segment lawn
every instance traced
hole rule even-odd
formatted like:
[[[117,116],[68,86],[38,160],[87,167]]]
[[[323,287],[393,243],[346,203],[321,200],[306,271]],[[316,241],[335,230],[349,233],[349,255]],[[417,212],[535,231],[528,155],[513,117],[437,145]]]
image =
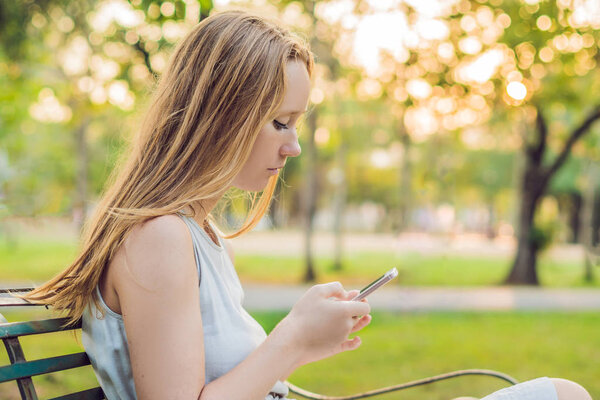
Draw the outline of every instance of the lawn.
[[[510,263],[510,254],[503,257],[478,257],[431,255],[412,253],[357,252],[347,256],[342,271],[333,271],[331,258],[319,257],[314,261],[319,282],[338,280],[345,284],[360,285],[370,281],[393,266],[398,267],[400,274],[395,284],[406,286],[472,286],[495,285],[502,281],[508,270]],[[76,255],[76,245],[70,242],[58,241],[20,240],[17,245],[9,245],[0,240],[0,263],[1,267],[0,284],[8,284],[15,282],[28,284],[44,282],[70,263]],[[236,268],[243,282],[283,283],[290,284],[301,282],[304,270],[303,262],[300,258],[291,256],[242,255],[236,255]],[[582,268],[579,260],[568,262],[558,262],[542,255],[538,269],[542,285],[549,287],[563,287],[600,286],[597,281],[592,284],[584,283],[582,277]]]
[[[594,397],[600,397],[600,368],[597,361],[600,357],[600,316],[596,313],[524,313],[520,312],[450,313],[402,314],[376,313],[372,324],[361,335],[364,345],[359,349],[301,368],[289,378],[293,383],[313,391],[339,395],[368,390],[459,369],[474,368],[496,369],[523,380],[541,376],[559,376],[577,381],[586,386]],[[348,257],[343,272],[332,271],[330,258],[317,258],[316,265],[319,281],[339,280],[348,285],[361,285],[393,266],[398,266],[400,273],[398,284],[405,285],[470,286],[493,285],[501,281],[510,262],[510,256],[493,258],[428,255],[413,253],[375,253],[361,252]],[[76,245],[63,241],[27,239],[19,241],[17,246],[0,242],[0,285],[39,283],[49,278],[69,263],[76,255]],[[301,259],[285,256],[237,255],[236,266],[244,282],[298,283],[301,279],[303,270]],[[481,396],[502,386],[503,382],[483,377],[465,377],[455,380],[379,397],[383,399],[445,400],[461,395]],[[86,368],[35,378],[39,383],[41,399],[93,386],[95,382],[91,368]],[[583,287],[580,262],[561,263],[542,257],[538,266],[543,285],[553,287]],[[53,334],[46,339],[27,338],[23,340],[31,359],[41,356],[78,351],[79,347],[71,334]],[[268,331],[283,315],[276,313],[261,312],[253,314]],[[16,386],[12,383],[0,384],[0,400],[17,398]],[[6,317],[11,321],[19,320],[20,316],[10,313]],[[6,363],[6,355],[0,352],[0,364]]]
[[[600,357],[600,317],[595,313],[514,313],[500,312],[488,313],[411,313],[407,314],[375,313],[372,324],[361,333],[363,344],[357,351],[345,353],[301,368],[290,377],[290,381],[306,389],[333,395],[340,395],[358,392],[458,369],[471,368],[497,369],[522,381],[539,376],[559,376],[577,381],[587,387],[593,398],[600,397],[600,369],[597,362]],[[486,377],[463,377],[452,381],[439,383],[379,397],[379,399],[434,400],[446,400],[461,395],[482,396],[505,385],[500,381]],[[42,399],[67,391],[90,387],[95,384],[91,369],[75,370],[36,379],[39,384]],[[65,351],[78,351],[78,345],[72,334],[53,334],[49,339],[24,338],[26,352],[31,358],[56,354]],[[268,331],[283,317],[282,313],[252,313]],[[9,400],[18,398],[15,383],[0,384],[0,398]],[[15,321],[24,315],[9,313],[6,318]],[[1,354],[0,365],[7,362],[6,356]]]
[[[481,257],[426,255],[415,253],[386,253],[360,252],[347,257],[342,271],[336,271],[332,269],[333,260],[325,257],[317,258],[315,262],[318,281],[323,282],[338,280],[344,283],[361,285],[372,280],[377,276],[395,266],[399,271],[399,277],[394,283],[403,286],[477,286],[496,285],[502,282],[510,265],[511,257]],[[241,255],[236,257],[236,268],[243,282],[297,283],[301,281],[304,271],[303,260],[295,257],[253,255]],[[541,284],[547,287],[567,287],[600,286],[597,282],[590,284],[582,280],[582,269],[578,262],[559,262],[541,256],[538,268]]]

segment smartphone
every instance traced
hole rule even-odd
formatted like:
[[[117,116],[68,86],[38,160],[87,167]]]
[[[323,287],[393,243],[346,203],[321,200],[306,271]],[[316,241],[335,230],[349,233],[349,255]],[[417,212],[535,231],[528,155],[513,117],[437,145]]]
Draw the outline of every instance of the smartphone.
[[[379,288],[391,280],[398,276],[398,272],[397,268],[392,268],[379,278],[362,289],[361,289],[359,294],[355,298],[351,299],[355,301],[360,301]]]

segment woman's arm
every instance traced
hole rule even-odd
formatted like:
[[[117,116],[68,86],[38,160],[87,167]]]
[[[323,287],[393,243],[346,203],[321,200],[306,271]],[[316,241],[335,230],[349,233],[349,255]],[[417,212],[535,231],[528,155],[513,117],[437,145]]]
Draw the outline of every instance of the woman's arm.
[[[360,338],[347,339],[349,334],[361,329],[370,322],[369,305],[365,302],[348,301],[357,294],[345,292],[339,282],[312,286],[295,305],[291,311],[276,327],[262,344],[233,370],[205,386],[200,399],[205,400],[229,399],[234,400],[263,400],[276,381],[288,376],[299,366],[334,355],[340,352],[355,349],[360,345]]]
[[[134,229],[120,248],[110,266],[115,289],[117,293],[126,331],[131,364],[138,399],[196,399],[205,384],[203,332],[199,301],[199,286],[191,236],[186,225],[179,217],[172,215],[155,218]]]
[[[262,400],[277,380],[288,375],[299,366],[360,345],[360,338],[348,339],[348,333],[361,328],[368,323],[369,304],[349,301],[350,295],[337,283],[313,286],[307,292],[260,346],[230,372],[205,386],[205,374],[202,324],[199,304],[198,279],[190,234],[184,222],[178,216],[163,216],[149,221],[132,232],[111,264],[116,273],[115,286],[124,320],[136,390],[139,399],[195,399]],[[364,314],[362,319],[352,318]]]

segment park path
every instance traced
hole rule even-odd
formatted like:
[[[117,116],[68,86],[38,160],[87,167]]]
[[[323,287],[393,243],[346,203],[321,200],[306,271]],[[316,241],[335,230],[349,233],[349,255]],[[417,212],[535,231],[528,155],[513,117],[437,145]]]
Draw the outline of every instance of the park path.
[[[369,296],[369,303],[374,311],[413,312],[454,311],[600,311],[600,289],[582,288],[575,289],[560,288],[508,287],[503,286],[495,287],[383,287]],[[289,311],[298,299],[302,296],[309,286],[305,285],[288,285],[244,283],[244,308],[253,311]],[[32,282],[0,282],[0,288],[30,287]],[[0,294],[0,297],[6,297],[6,294]]]
[[[405,311],[427,311],[510,310],[551,310],[564,311],[587,310],[600,311],[600,289],[584,288],[542,288],[497,286],[483,287],[403,287],[395,285],[385,287],[370,296],[369,300],[374,310]],[[489,240],[485,236],[476,234],[434,235],[415,232],[400,234],[364,233],[344,233],[343,246],[346,256],[358,252],[409,252],[429,255],[502,257],[509,258],[516,251],[514,237],[507,236]],[[231,241],[237,254],[285,255],[303,257],[303,232],[291,230],[256,230]],[[245,306],[251,310],[289,310],[305,291],[308,286],[255,284],[245,282]],[[55,237],[59,231],[67,238],[73,239],[77,236],[71,224],[64,222],[62,226],[54,220],[47,221],[40,219],[28,224],[21,223],[16,231],[36,237]],[[585,259],[581,245],[554,245],[545,255],[548,259],[573,261]],[[317,232],[313,239],[315,255],[329,255],[333,253],[335,238],[330,232]],[[3,282],[0,278],[0,287],[31,286],[31,281],[19,286],[17,282]]]
[[[387,286],[368,297],[374,310],[401,311],[451,311],[500,310],[551,311],[600,310],[600,288],[547,288],[496,286],[482,287],[409,287]],[[344,246],[346,253],[365,251],[380,251],[413,252],[431,255],[449,255],[497,257],[509,257],[514,253],[516,244],[512,237],[500,237],[492,241],[481,235],[467,234],[447,236],[410,233],[399,236],[390,234],[351,234],[344,234]],[[236,254],[294,255],[302,258],[303,244],[302,232],[294,231],[255,231],[232,240]],[[289,310],[309,286],[275,285],[248,283],[243,285],[245,290],[245,307],[251,310]],[[552,247],[545,257],[556,260],[583,260],[584,256],[581,246],[564,244]],[[332,254],[335,240],[331,233],[320,232],[315,235],[313,243],[315,254]]]
[[[379,290],[368,297],[373,310],[417,312],[438,311],[507,311],[511,310],[530,311],[600,311],[600,289],[531,288],[527,287],[484,287],[462,288],[430,287],[387,287]],[[307,286],[244,284],[245,293],[244,306],[250,310],[289,310],[305,291]]]

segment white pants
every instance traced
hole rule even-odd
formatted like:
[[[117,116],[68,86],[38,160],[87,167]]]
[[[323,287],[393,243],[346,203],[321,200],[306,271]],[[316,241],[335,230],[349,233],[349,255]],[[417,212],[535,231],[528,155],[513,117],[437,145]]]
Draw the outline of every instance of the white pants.
[[[558,400],[556,389],[554,385],[550,379],[546,377],[542,377],[529,381],[523,382],[513,386],[502,389],[487,396],[480,400]]]

